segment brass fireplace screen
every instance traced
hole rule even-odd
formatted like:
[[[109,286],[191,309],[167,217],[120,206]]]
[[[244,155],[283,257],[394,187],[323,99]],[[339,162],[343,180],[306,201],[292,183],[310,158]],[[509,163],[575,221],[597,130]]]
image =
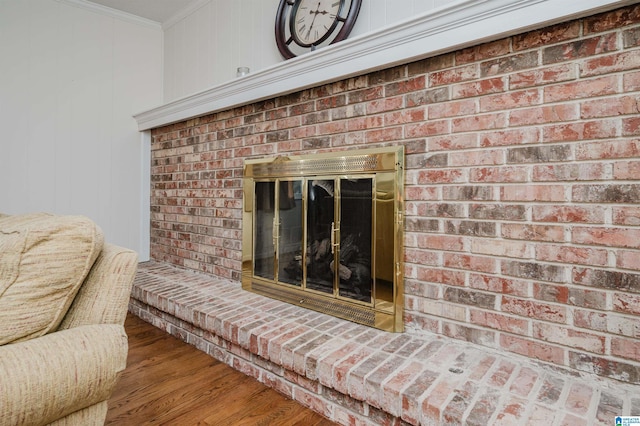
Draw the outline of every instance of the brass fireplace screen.
[[[257,293],[387,331],[403,331],[403,276],[402,271],[404,147],[395,147],[324,154],[246,160],[244,168],[243,253],[243,288]]]

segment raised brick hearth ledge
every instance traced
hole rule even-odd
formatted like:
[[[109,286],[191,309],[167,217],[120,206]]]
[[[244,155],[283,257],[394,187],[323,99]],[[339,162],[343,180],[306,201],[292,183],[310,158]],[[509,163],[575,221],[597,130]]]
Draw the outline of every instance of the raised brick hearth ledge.
[[[501,353],[437,335],[407,332],[399,334],[387,333],[243,291],[237,283],[155,262],[140,264],[130,304],[130,312],[193,345],[217,359],[251,376],[332,420],[343,425],[456,424],[481,425],[495,424],[594,425],[612,425],[617,415],[640,415],[640,395],[638,387],[594,376],[581,375],[538,363],[516,355]]]

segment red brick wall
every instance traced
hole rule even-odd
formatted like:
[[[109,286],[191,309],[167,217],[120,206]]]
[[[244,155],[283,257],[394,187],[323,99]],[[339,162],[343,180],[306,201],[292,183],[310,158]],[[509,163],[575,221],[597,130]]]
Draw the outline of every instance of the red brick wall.
[[[246,157],[401,144],[406,145],[406,175],[405,304],[407,329],[434,332],[556,364],[640,384],[640,4],[612,12],[563,24],[230,110],[153,130],[152,147],[152,258],[239,281],[241,268],[242,163]]]

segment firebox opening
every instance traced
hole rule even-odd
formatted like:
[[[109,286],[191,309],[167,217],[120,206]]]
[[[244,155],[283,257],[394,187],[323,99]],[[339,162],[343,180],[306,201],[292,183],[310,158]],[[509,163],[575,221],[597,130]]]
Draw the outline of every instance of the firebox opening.
[[[243,288],[344,318],[391,331],[402,331],[402,279],[401,262],[403,179],[403,148],[389,148],[354,152],[272,159],[248,160],[245,164],[244,201]]]

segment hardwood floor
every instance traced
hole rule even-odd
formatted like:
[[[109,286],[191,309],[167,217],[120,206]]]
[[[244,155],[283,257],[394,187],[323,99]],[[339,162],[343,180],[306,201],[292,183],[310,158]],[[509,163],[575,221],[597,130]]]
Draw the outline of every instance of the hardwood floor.
[[[331,421],[289,399],[270,388],[220,362],[174,337],[129,314],[125,324],[129,340],[128,364],[109,403],[109,409],[105,425],[144,425],[149,424],[172,425],[289,425],[322,426],[335,425]]]

